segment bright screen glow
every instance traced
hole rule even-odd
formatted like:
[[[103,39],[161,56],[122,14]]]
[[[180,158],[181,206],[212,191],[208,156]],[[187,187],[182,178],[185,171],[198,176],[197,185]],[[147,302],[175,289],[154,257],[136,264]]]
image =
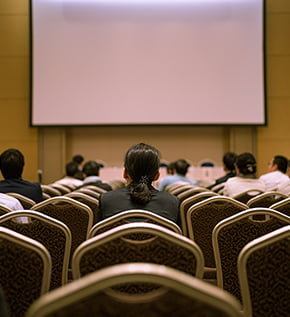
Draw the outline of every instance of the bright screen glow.
[[[263,35],[263,0],[148,0],[123,1],[111,0],[31,0],[32,44],[32,84],[31,125],[36,126],[97,125],[133,125],[137,124],[176,125],[199,124],[220,125],[261,125],[265,124]]]

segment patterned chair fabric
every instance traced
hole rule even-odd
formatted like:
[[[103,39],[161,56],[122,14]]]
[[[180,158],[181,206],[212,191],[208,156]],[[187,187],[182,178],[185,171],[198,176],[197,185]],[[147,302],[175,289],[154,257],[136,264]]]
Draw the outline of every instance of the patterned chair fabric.
[[[81,243],[87,239],[87,236],[92,226],[93,220],[93,213],[91,209],[86,205],[80,202],[68,197],[61,196],[59,197],[53,197],[37,204],[32,207],[31,209],[45,214],[62,222],[66,224],[70,230],[72,235],[71,256],[75,250]]]
[[[290,198],[287,198],[270,206],[270,208],[278,211],[288,216],[290,216]]]
[[[121,264],[100,270],[73,282],[60,289],[45,295],[32,305],[29,310],[26,317],[45,317],[60,316],[64,317],[77,316],[99,316],[114,317],[118,316],[135,317],[146,317],[150,316],[159,317],[166,317],[170,316],[179,317],[183,316],[208,317],[241,317],[240,309],[240,305],[231,295],[216,287],[196,278],[174,269],[157,264],[131,263],[129,264]],[[149,293],[143,294],[120,294],[115,287],[127,283],[150,283],[158,287]]]
[[[276,211],[266,208],[252,208],[254,209],[249,209],[219,222],[213,231],[213,244],[215,257],[217,268],[217,282],[218,286],[234,295],[237,299],[241,300],[240,289],[238,279],[237,262],[239,254],[244,246],[251,241],[261,236],[284,226],[290,225],[290,218]],[[256,221],[255,216],[259,216]],[[264,219],[260,219],[262,215]]]
[[[51,260],[48,252],[43,245],[36,241],[11,230],[6,228],[0,227],[0,264],[1,268],[0,273],[0,283],[3,289],[10,312],[10,317],[22,317],[25,313],[30,305],[43,294],[48,291],[51,272]]]
[[[14,193],[10,192],[12,193],[7,193],[7,195],[9,195],[19,200],[24,209],[30,209],[34,204],[35,206],[35,201],[34,201],[31,199],[27,197],[17,193]]]
[[[93,213],[93,224],[95,224],[96,223],[98,219],[99,207],[99,201],[98,199],[94,197],[81,192],[72,192],[65,195],[67,197],[69,197],[78,201],[90,207]]]
[[[44,245],[48,251],[52,260],[52,270],[50,286],[50,290],[61,286],[67,283],[68,264],[71,246],[71,234],[67,226],[63,223],[55,219],[35,211],[24,211],[13,211],[6,215],[0,217],[0,226],[8,228],[35,240]],[[29,221],[28,223],[20,223],[16,221],[20,217],[28,217]]]
[[[8,207],[4,206],[5,205],[0,205],[0,216],[1,216],[13,211],[13,210]]]
[[[276,203],[285,199],[289,197],[288,196],[282,193],[274,192],[265,192],[250,199],[247,203],[247,204],[249,207],[250,208],[260,207],[264,207],[268,208],[275,203]]]
[[[187,198],[182,201],[180,205],[180,212],[181,226],[183,234],[183,235],[188,236],[188,230],[186,220],[186,215],[189,208],[195,204],[206,199],[214,196],[218,196],[218,194],[213,192],[208,191],[204,191],[202,192],[198,192]]]
[[[190,207],[187,213],[186,217],[189,238],[197,243],[201,249],[203,253],[205,260],[205,266],[209,268],[216,268],[212,244],[212,234],[213,230],[217,223],[226,218],[249,208],[244,204],[229,197],[218,196],[214,196],[209,198]]]
[[[268,317],[279,316],[289,316],[290,308],[289,270],[290,256],[290,226],[285,226],[250,242],[243,248],[239,256],[238,263],[238,270],[242,297],[244,305],[244,315],[249,317],[258,316]]]
[[[203,274],[203,270],[204,262],[202,253],[199,247],[193,242],[183,236],[163,227],[147,223],[131,223],[114,228],[103,233],[86,241],[78,247],[73,256],[72,269],[74,280],[92,272],[108,266],[122,263],[137,262],[146,262],[166,265],[178,269],[187,273],[201,278]],[[145,235],[146,239],[139,238],[138,235]],[[133,235],[137,235],[136,240]]]
[[[179,226],[173,222],[165,218],[146,210],[130,210],[121,212],[111,217],[100,222],[93,226],[89,233],[88,238],[90,238],[107,231],[118,226],[134,222],[147,222],[162,226],[175,232],[181,234],[181,230]]]
[[[247,204],[248,201],[253,198],[265,192],[261,191],[263,190],[255,189],[249,189],[251,190],[247,190],[233,197],[235,199],[243,203]]]
[[[191,189],[195,188],[197,186],[192,184],[186,183],[188,184],[183,184],[174,189],[171,189],[170,192],[171,194],[177,196],[182,193]]]

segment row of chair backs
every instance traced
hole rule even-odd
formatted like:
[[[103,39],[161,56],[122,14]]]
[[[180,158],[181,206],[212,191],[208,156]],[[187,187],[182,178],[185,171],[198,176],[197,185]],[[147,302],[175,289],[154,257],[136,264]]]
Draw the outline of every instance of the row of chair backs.
[[[62,288],[45,295],[32,305],[28,312],[26,317],[47,317],[58,316],[69,317],[73,315],[78,316],[122,316],[133,317],[138,316],[142,317],[149,316],[163,317],[172,316],[193,316],[197,317],[208,316],[231,317],[241,317],[241,307],[234,297],[220,289],[182,272],[162,265],[140,263],[116,265],[94,272],[69,284]],[[154,286],[152,291],[138,294],[122,293],[118,292],[120,285],[137,284],[150,284]]]

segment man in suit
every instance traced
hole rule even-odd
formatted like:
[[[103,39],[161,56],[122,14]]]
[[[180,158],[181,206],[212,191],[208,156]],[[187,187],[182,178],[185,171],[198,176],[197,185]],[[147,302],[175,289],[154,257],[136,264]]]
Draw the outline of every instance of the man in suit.
[[[42,195],[42,190],[40,184],[35,182],[31,182],[22,179],[22,174],[24,166],[24,156],[19,150],[15,149],[8,149],[0,155],[0,169],[3,176],[4,180],[0,181],[0,193],[7,193],[12,192],[20,194],[27,197],[31,199],[37,203],[43,200]]]

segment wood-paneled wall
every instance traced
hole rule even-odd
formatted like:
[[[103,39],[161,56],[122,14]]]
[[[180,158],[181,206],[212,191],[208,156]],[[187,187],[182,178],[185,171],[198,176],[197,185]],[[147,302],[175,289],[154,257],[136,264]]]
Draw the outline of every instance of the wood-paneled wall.
[[[29,46],[29,0],[0,0],[0,104],[2,112],[0,130],[0,151],[13,147],[18,148],[24,153],[26,160],[26,166],[24,172],[24,177],[32,181],[37,180],[37,169],[43,170],[43,182],[48,183],[62,176],[65,163],[70,160],[73,154],[80,153],[84,155],[86,159],[100,159],[111,165],[118,165],[122,164],[124,153],[130,145],[143,141],[154,145],[161,151],[163,158],[170,161],[182,157],[191,160],[194,164],[205,158],[210,158],[220,163],[223,152],[230,150],[238,152],[249,151],[253,152],[257,155],[259,173],[265,172],[268,160],[274,155],[280,153],[290,157],[290,133],[288,121],[290,108],[290,0],[266,0],[267,8],[266,19],[267,31],[266,44],[267,78],[268,126],[256,128],[246,127],[114,127],[30,128],[29,123],[29,95],[30,91],[29,70],[30,57]]]

